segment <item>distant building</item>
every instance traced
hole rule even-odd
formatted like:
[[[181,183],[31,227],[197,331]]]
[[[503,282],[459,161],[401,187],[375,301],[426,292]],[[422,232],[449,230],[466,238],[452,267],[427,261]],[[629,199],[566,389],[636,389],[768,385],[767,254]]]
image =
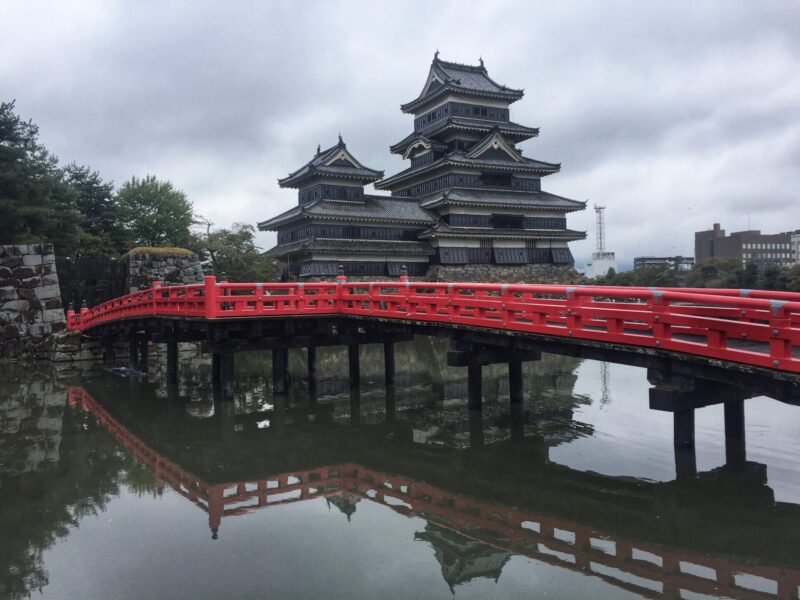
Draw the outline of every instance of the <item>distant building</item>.
[[[584,275],[588,278],[592,278],[607,275],[611,269],[616,269],[615,252],[593,252],[591,261],[586,263]]]
[[[666,257],[643,256],[634,258],[634,270],[645,268],[674,268],[683,271],[688,271],[692,269],[696,260],[692,257],[676,256]]]
[[[742,265],[753,264],[759,267],[770,265],[783,266],[790,266],[796,261],[797,249],[792,244],[794,234],[788,232],[775,234],[763,234],[758,230],[751,230],[732,233],[728,235],[720,227],[720,223],[715,223],[712,230],[695,232],[695,259],[697,263],[713,258],[734,259],[741,261]]]
[[[793,259],[795,264],[800,264],[800,230],[796,230],[791,233],[791,244],[793,252]]]
[[[586,277],[591,278],[607,275],[611,269],[616,270],[615,252],[607,251],[605,247],[605,223],[604,216],[605,206],[599,206],[595,205],[596,219],[596,252],[593,252],[591,262],[586,263],[585,272]]]

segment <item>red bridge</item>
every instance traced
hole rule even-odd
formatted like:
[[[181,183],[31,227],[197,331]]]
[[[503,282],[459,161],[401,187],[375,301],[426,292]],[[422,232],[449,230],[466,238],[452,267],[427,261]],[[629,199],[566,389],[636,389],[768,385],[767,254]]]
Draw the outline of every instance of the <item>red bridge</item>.
[[[622,349],[644,349],[649,352],[693,357],[764,369],[773,373],[800,374],[800,293],[718,289],[681,289],[515,284],[444,283],[409,282],[405,276],[398,282],[350,282],[340,275],[335,283],[226,283],[207,276],[203,284],[162,287],[158,282],[150,289],[123,296],[90,309],[68,312],[68,329],[86,331],[136,318],[165,318],[197,322],[228,322],[249,319],[316,317],[344,317],[398,324],[426,324],[441,327],[473,329],[540,339],[609,344]]]

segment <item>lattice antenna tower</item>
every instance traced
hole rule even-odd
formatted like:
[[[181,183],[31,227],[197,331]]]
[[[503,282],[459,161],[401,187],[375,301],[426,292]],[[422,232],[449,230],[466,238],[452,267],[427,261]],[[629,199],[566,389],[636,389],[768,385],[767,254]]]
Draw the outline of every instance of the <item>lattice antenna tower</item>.
[[[605,206],[599,206],[595,204],[594,209],[596,213],[596,228],[597,248],[597,252],[601,253],[605,252],[605,225],[604,212],[606,208]]]

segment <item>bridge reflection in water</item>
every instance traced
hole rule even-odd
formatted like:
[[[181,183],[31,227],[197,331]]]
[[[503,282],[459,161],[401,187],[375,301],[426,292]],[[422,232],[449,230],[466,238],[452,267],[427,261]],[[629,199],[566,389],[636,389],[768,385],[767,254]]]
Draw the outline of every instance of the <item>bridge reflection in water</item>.
[[[527,411],[519,404],[484,406],[483,411],[448,410],[446,398],[456,383],[441,383],[441,403],[416,410],[423,402],[413,380],[388,389],[380,402],[371,389],[339,389],[320,380],[317,397],[301,403],[276,394],[269,405],[257,394],[242,399],[236,411],[230,402],[184,404],[171,387],[172,401],[151,402],[142,411],[141,396],[157,392],[154,384],[105,378],[91,389],[69,388],[68,403],[90,413],[154,476],[157,487],[167,486],[204,511],[214,538],[221,534],[225,520],[260,509],[323,498],[352,519],[360,502],[378,503],[402,515],[424,518],[425,526],[414,538],[432,546],[450,587],[480,577],[497,578],[511,556],[518,555],[592,575],[618,587],[650,597],[685,597],[685,592],[740,598],[798,598],[800,579],[800,505],[776,502],[766,479],[766,466],[746,461],[742,422],[736,409],[726,409],[726,426],[731,423],[725,466],[700,474],[676,437],[677,480],[661,483],[582,472],[550,462],[547,449],[573,437],[591,434],[591,428],[572,423],[570,406],[583,401],[567,393],[568,401]],[[677,389],[672,397],[656,391],[650,398],[653,408],[687,408],[691,390]],[[701,386],[708,403],[727,390],[714,394],[710,383]],[[736,408],[744,394],[726,398]],[[180,431],[179,439],[164,433]],[[209,418],[192,419],[189,412]]]

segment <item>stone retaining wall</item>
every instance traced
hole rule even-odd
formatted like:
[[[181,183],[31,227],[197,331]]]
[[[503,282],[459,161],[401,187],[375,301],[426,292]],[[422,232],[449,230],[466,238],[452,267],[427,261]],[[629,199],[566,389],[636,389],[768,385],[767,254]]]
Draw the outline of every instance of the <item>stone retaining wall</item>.
[[[571,266],[564,265],[540,264],[512,265],[473,264],[469,265],[430,265],[425,276],[410,276],[409,281],[438,282],[503,283],[560,284],[579,284],[585,282],[585,278]],[[347,280],[351,282],[380,282],[396,280],[399,278],[386,276],[348,276]],[[304,278],[299,281],[324,281],[331,282],[335,281],[335,276]]]
[[[564,284],[576,284],[583,281],[583,276],[571,266],[565,266],[541,264],[509,265],[470,264],[472,265],[430,265],[425,279],[429,281],[460,282],[511,283],[541,283]]]
[[[13,457],[13,460],[0,461],[0,473],[9,473],[18,474],[37,470],[56,464],[59,458],[62,426],[62,416],[66,401],[66,386],[59,381],[51,369],[29,375],[21,382],[16,382],[10,389],[6,388],[0,398],[0,455],[6,458]],[[0,371],[4,376],[11,376],[11,371]],[[14,369],[7,365],[4,369]]]
[[[32,244],[28,245],[0,245],[0,359],[22,357],[41,358],[46,357],[49,351],[49,338],[52,333],[66,330],[66,319],[62,304],[52,244]]]
[[[165,285],[181,285],[203,282],[204,273],[199,258],[195,253],[185,252],[166,253],[155,248],[151,253],[145,249],[141,251],[132,251],[124,256],[124,260],[128,260],[128,275],[127,286],[129,293],[149,288],[154,281],[160,281]]]

